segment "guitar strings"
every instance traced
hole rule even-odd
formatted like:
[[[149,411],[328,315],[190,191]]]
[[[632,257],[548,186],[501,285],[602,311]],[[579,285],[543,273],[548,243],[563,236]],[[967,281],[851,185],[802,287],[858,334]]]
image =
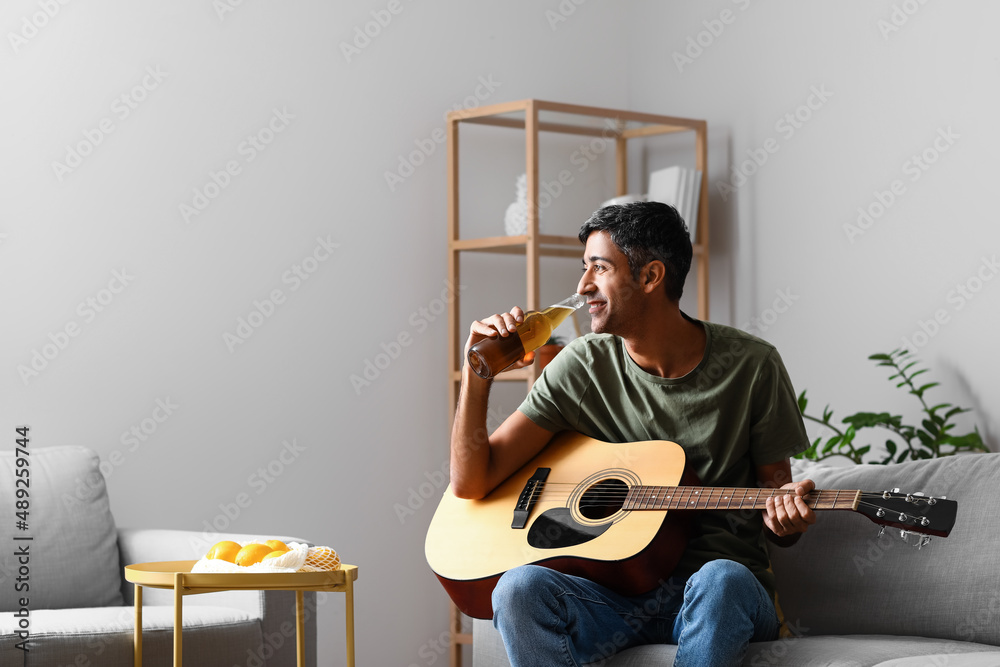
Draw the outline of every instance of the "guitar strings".
[[[670,501],[681,502],[673,496],[683,496],[683,491],[695,488],[698,492],[682,499],[687,505],[696,499],[706,503],[723,501],[734,502],[740,491],[746,491],[740,503],[746,502],[753,491],[757,491],[750,503],[760,502],[762,493],[767,497],[784,496],[794,494],[794,490],[784,489],[762,489],[719,487],[690,487],[678,486],[664,487],[648,486],[642,491],[650,495],[636,495],[633,499],[638,504]],[[832,503],[835,507],[838,502],[858,500],[858,505],[878,510],[897,511],[866,499],[885,500],[883,494],[872,492],[862,492],[854,490],[829,490],[817,489],[806,495],[807,500],[814,501],[816,505]],[[580,507],[590,507],[618,502],[623,505],[635,487],[607,489],[596,488],[584,491],[580,499]],[[543,497],[550,501],[554,498],[569,498],[580,485],[572,483],[546,482],[535,488],[534,499],[540,501]],[[549,486],[562,488],[549,491]],[[904,499],[901,494],[894,499]],[[706,493],[701,489],[710,489]],[[571,487],[568,492],[564,487]]]

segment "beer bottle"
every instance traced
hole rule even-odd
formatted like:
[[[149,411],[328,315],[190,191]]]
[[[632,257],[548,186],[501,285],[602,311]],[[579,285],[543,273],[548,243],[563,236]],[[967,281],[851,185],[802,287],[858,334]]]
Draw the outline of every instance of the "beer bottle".
[[[541,311],[530,311],[526,313],[524,321],[517,326],[515,331],[504,337],[498,335],[493,338],[486,338],[471,347],[468,354],[468,361],[473,371],[479,376],[485,379],[490,379],[520,360],[528,353],[540,347],[550,338],[553,331],[572,313],[586,303],[586,298],[580,294],[574,295]]]

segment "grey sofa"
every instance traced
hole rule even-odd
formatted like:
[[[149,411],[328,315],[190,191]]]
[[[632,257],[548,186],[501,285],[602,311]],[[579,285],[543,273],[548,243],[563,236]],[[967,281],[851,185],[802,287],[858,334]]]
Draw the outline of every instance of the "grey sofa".
[[[8,500],[14,496],[17,465],[15,452],[0,452],[0,534],[4,542],[0,554],[0,665],[129,667],[133,666],[134,586],[124,580],[123,566],[141,562],[197,559],[217,540],[247,541],[255,536],[147,529],[119,529],[114,523],[97,454],[81,446],[30,449],[30,502],[27,531],[16,530],[17,506]],[[233,591],[185,596],[183,641],[185,664],[209,666],[290,667],[296,664],[295,593],[282,591]],[[173,663],[173,591],[143,587],[143,664],[149,667],[167,667]],[[306,663],[316,666],[316,595],[306,593]],[[28,548],[27,564],[20,563],[14,551]],[[27,623],[29,653],[19,648]],[[29,535],[31,540],[14,540]]]
[[[956,525],[948,539],[938,538],[919,550],[898,538],[898,530],[890,529],[878,538],[878,526],[857,512],[822,512],[817,523],[791,548],[769,550],[786,627],[782,640],[752,644],[743,663],[744,667],[1000,667],[1000,516],[994,494],[1000,489],[1000,454],[974,454],[885,466],[877,465],[838,467],[795,461],[792,466],[796,479],[813,478],[819,488],[881,491],[894,488],[954,499],[959,503]],[[488,621],[476,620],[473,624],[474,667],[509,666],[499,635]],[[656,645],[632,648],[599,663],[608,667],[664,666],[672,664],[675,646]]]

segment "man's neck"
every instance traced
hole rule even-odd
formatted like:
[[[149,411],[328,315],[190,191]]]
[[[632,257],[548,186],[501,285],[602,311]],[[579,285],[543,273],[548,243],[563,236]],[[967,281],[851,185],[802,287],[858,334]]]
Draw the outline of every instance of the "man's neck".
[[[651,313],[649,317],[644,318],[643,328],[624,337],[627,351],[634,361],[644,370],[650,374],[665,378],[680,378],[694,370],[704,357],[707,343],[707,335],[702,324],[687,319],[681,313],[677,304],[670,304],[659,312]]]

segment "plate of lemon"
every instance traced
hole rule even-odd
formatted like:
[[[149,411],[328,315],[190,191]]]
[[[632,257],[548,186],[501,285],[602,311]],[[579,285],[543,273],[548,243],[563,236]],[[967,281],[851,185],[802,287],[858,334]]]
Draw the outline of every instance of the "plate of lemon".
[[[225,540],[214,544],[192,568],[191,572],[305,572],[328,571],[340,569],[340,557],[331,547],[320,546],[311,546],[295,542],[288,543],[275,539],[240,542]]]

